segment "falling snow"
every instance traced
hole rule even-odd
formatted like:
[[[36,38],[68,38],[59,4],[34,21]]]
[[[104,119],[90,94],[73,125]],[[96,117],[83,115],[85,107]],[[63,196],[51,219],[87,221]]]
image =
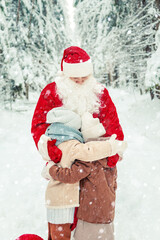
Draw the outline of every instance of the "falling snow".
[[[115,230],[116,240],[126,240],[130,239],[137,240],[141,239],[146,240],[150,239],[157,240],[160,233],[159,227],[160,221],[159,211],[160,193],[160,179],[159,175],[160,163],[159,159],[160,153],[159,145],[160,139],[160,132],[159,128],[160,116],[159,103],[158,99],[151,102],[148,95],[141,96],[135,93],[129,93],[123,90],[109,89],[110,94],[117,108],[121,124],[123,127],[126,139],[128,142],[128,149],[122,162],[118,163],[118,185],[116,203]],[[37,234],[46,239],[47,237],[47,228],[45,204],[44,198],[47,181],[41,177],[41,173],[44,163],[34,144],[30,131],[31,120],[36,102],[36,98],[34,104],[19,106],[15,104],[15,110],[11,112],[0,109],[1,121],[0,131],[1,151],[1,161],[0,188],[1,197],[0,202],[0,224],[1,228],[0,235],[0,239],[6,240],[15,238],[24,233],[32,233]],[[10,225],[10,231],[7,230]],[[22,109],[25,111],[18,111]]]

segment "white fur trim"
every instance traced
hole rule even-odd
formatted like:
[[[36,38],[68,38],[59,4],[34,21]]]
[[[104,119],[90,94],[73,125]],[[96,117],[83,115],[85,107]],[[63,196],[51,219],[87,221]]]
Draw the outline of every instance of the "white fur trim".
[[[48,154],[47,142],[51,140],[52,139],[44,134],[42,135],[41,136],[38,143],[38,149],[41,155],[45,161],[49,161],[51,160]]]
[[[48,180],[51,180],[52,178],[49,173],[50,168],[54,165],[55,165],[53,161],[49,161],[47,165],[47,166],[44,167],[41,174],[42,176],[43,177]]]
[[[89,75],[93,73],[93,66],[90,58],[88,61],[79,63],[65,63],[67,62],[63,61],[63,73],[68,77],[84,77]]]

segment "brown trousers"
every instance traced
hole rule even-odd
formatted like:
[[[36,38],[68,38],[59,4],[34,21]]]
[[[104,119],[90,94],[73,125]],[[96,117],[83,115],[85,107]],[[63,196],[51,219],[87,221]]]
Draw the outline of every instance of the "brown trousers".
[[[56,224],[48,223],[48,240],[70,240],[71,234],[71,225],[70,223],[64,224]]]

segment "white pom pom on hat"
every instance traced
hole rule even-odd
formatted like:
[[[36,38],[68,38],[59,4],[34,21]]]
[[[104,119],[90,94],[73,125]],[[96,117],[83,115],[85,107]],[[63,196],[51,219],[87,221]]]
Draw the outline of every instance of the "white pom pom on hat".
[[[82,126],[81,130],[84,140],[86,141],[91,138],[97,138],[105,134],[106,133],[105,129],[102,124],[102,122],[101,124],[98,118],[93,118],[92,114],[88,112],[87,112],[82,115]]]
[[[84,77],[89,75],[93,73],[93,64],[92,64],[90,56],[82,49],[76,46],[72,46],[64,50],[63,59],[62,57],[61,66],[61,71],[68,77]]]

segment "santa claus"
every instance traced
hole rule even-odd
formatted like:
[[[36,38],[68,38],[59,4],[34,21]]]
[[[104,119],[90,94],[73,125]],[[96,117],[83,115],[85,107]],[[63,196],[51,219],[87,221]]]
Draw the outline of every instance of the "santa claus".
[[[76,46],[72,46],[64,50],[64,53],[61,64],[61,71],[55,79],[55,81],[47,85],[42,91],[33,115],[31,132],[36,145],[40,153],[45,160],[51,160],[56,163],[60,161],[62,153],[55,145],[56,140],[52,140],[44,134],[46,130],[49,125],[46,121],[46,117],[48,112],[53,108],[62,106],[77,113],[82,116],[86,111],[92,114],[93,118],[98,118],[103,125],[105,130],[103,137],[109,137],[113,134],[116,134],[118,140],[123,140],[124,136],[119,121],[114,103],[112,101],[106,88],[95,79],[93,75],[93,67],[92,62],[90,57],[84,50]],[[114,167],[119,159],[118,153],[114,156],[107,158],[107,163],[109,167]]]

